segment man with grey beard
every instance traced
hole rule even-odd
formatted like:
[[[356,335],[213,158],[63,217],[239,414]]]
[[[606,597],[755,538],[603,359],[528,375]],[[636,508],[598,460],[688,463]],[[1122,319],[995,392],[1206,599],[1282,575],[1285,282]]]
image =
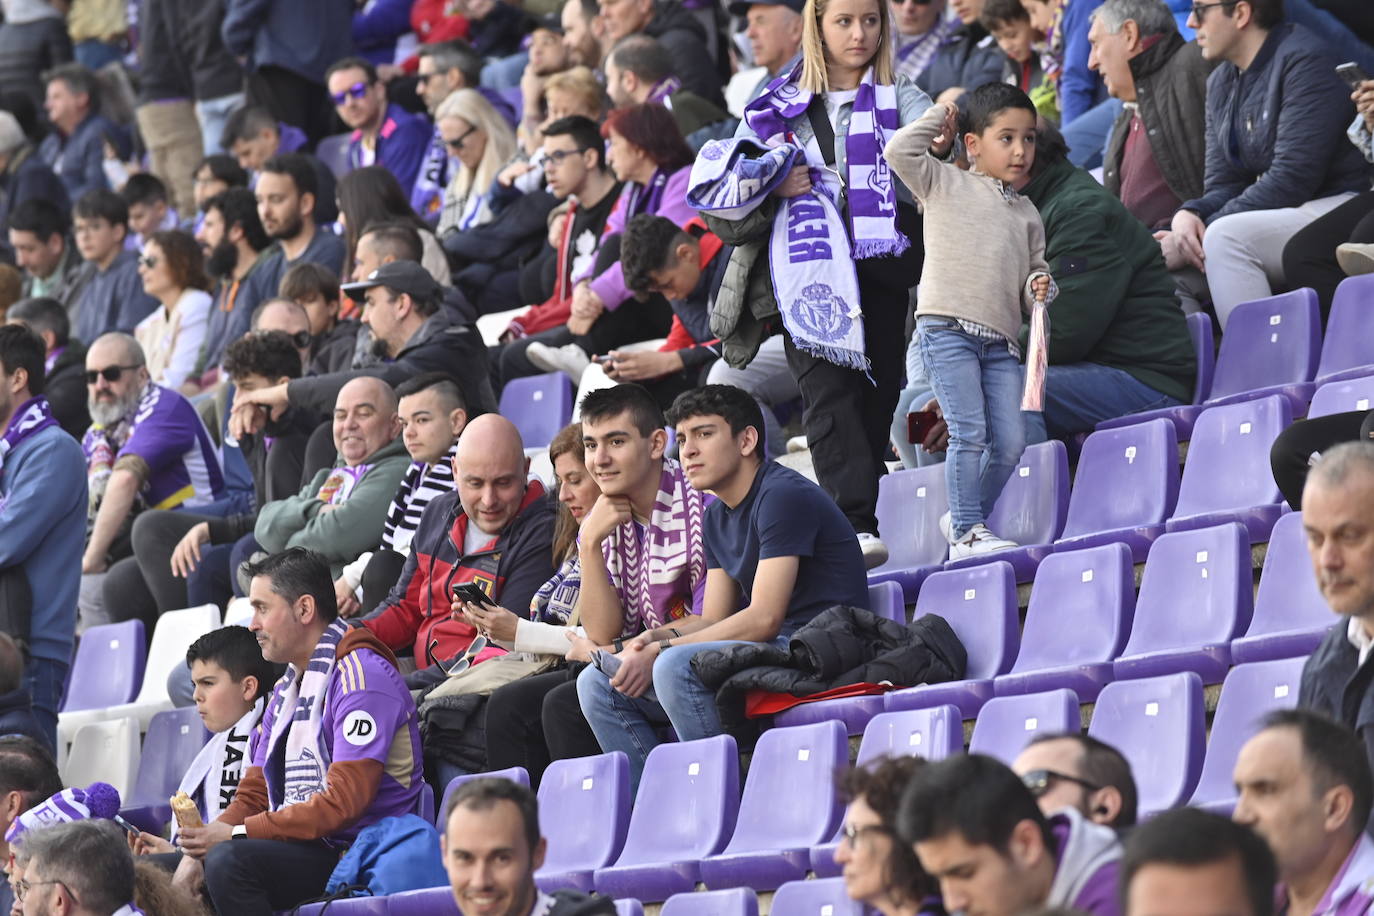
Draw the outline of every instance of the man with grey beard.
[[[87,542],[82,561],[82,624],[107,622],[118,609],[102,607],[100,583],[111,562],[131,555],[130,530],[133,519],[142,509],[199,509],[224,496],[224,480],[215,448],[194,407],[180,393],[151,383],[143,350],[132,336],[111,332],[98,338],[86,353],[88,407],[92,422],[82,441],[89,490]]]

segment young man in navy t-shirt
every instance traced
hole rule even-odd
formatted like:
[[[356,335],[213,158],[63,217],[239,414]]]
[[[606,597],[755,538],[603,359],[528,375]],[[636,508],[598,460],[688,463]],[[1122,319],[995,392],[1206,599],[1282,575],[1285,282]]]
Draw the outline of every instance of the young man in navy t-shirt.
[[[709,385],[680,394],[667,414],[677,433],[681,462],[690,486],[718,497],[705,511],[703,529],[707,568],[706,587],[700,616],[674,621],[674,627],[653,629],[627,641],[622,654],[645,652],[655,655],[650,679],[635,665],[633,678],[579,678],[579,694],[583,711],[604,750],[622,750],[629,756],[636,785],[649,750],[656,744],[654,725],[671,724],[681,741],[719,735],[721,728],[713,693],[701,684],[689,664],[695,653],[743,641],[780,643],[826,608],[838,605],[868,607],[867,581],[862,555],[843,512],[821,488],[787,467],[761,459],[763,421],[758,403],[747,392],[729,385]]]

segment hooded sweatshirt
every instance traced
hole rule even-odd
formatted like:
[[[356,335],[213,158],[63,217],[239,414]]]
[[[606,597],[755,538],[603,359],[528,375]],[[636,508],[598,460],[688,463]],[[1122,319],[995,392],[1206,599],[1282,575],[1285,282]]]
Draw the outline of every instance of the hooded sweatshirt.
[[[1117,876],[1122,849],[1117,833],[1110,828],[1087,821],[1078,811],[1065,807],[1050,818],[1051,830],[1057,845],[1055,874],[1046,906],[1050,908],[1069,908],[1096,916],[1120,916],[1116,891]]]

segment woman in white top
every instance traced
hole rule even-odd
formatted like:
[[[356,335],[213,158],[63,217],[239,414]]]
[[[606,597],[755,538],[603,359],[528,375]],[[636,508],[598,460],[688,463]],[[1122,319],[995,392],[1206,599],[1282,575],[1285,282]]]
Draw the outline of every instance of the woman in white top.
[[[160,302],[161,306],[136,326],[134,335],[143,349],[150,378],[154,383],[179,391],[194,369],[205,340],[212,299],[207,290],[211,285],[204,268],[204,258],[199,243],[188,233],[176,230],[154,232],[145,243],[137,266],[145,292]],[[198,393],[199,388],[193,385],[186,393]]]
[[[445,193],[437,229],[440,239],[450,230],[464,230],[490,222],[493,215],[488,202],[491,185],[504,165],[510,160],[516,149],[515,133],[505,120],[476,89],[462,89],[452,93],[436,111],[436,123],[455,169]]]

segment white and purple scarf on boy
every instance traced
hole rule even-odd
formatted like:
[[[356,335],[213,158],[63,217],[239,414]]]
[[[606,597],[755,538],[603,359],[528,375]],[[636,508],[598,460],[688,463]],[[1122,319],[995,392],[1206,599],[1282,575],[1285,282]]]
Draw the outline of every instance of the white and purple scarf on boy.
[[[4,460],[11,451],[27,438],[49,427],[58,425],[52,413],[46,397],[38,396],[28,400],[17,409],[0,439],[0,473],[3,473]]]

